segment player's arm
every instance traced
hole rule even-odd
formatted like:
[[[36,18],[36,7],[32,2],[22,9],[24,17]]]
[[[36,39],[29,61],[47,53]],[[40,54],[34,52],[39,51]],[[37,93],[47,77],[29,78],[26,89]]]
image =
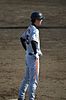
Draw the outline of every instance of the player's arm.
[[[20,40],[22,45],[25,50],[26,50],[26,40],[21,37],[20,36]]]
[[[31,42],[34,53],[37,58],[38,54],[39,56],[43,56],[42,55],[41,49],[40,51],[37,51],[38,44],[39,43],[33,40]]]
[[[38,43],[36,41],[32,40],[31,42],[34,53],[35,55],[37,52],[37,47]]]

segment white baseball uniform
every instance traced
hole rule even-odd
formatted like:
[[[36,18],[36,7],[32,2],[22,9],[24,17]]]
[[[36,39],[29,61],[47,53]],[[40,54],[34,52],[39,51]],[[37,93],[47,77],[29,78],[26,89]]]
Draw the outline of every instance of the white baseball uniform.
[[[28,87],[29,91],[29,100],[34,100],[35,98],[35,94],[38,81],[39,73],[39,55],[41,55],[40,44],[39,35],[39,31],[37,27],[33,25],[30,25],[27,29],[27,30],[20,36],[26,40],[26,48],[27,46],[26,55],[26,71],[25,76],[22,82],[21,81],[21,85],[19,91],[19,97],[23,98],[21,99],[24,100],[25,98],[25,93]],[[37,52],[35,56],[31,43],[32,40],[37,42],[38,43],[37,48]]]

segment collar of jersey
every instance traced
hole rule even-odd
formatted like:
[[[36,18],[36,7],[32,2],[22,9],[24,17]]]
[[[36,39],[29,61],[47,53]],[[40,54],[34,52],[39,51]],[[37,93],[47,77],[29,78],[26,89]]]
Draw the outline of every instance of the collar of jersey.
[[[40,28],[38,27],[33,23],[32,25],[36,27],[38,29]]]

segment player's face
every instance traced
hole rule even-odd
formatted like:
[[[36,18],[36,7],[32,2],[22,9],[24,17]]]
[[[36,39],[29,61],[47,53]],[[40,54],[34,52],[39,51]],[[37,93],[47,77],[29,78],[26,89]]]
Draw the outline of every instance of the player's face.
[[[35,24],[37,25],[35,26],[41,26],[43,21],[44,20],[36,20]]]

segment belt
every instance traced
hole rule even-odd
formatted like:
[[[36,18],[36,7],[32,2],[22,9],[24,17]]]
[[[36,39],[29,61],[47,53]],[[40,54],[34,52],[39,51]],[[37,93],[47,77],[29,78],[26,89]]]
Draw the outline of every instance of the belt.
[[[29,55],[35,55],[33,53],[29,53]]]

